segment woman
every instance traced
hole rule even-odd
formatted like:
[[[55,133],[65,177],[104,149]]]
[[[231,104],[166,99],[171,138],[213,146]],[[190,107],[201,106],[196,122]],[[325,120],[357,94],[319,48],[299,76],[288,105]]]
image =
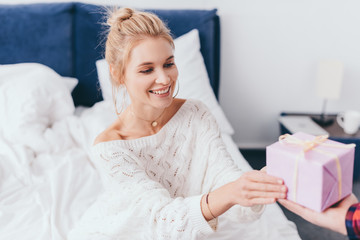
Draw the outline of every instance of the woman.
[[[80,239],[80,234],[85,239],[199,239],[206,238],[216,231],[219,216],[225,213],[237,221],[251,221],[257,219],[263,211],[265,204],[274,203],[277,199],[286,197],[286,189],[282,180],[260,171],[243,172],[235,166],[223,143],[216,121],[207,108],[199,101],[174,98],[178,74],[173,53],[174,44],[169,32],[162,21],[155,14],[135,11],[128,8],[122,8],[111,13],[108,22],[110,28],[107,39],[105,56],[110,68],[113,87],[113,97],[117,99],[116,89],[124,86],[132,102],[125,110],[118,112],[118,119],[96,138],[93,149],[94,157],[101,167],[108,191],[85,215],[82,221],[71,235],[74,239]],[[118,110],[118,101],[114,101]]]

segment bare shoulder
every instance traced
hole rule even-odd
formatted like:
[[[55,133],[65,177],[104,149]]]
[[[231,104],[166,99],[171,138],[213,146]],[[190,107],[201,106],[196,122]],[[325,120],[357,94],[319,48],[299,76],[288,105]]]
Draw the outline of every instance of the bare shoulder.
[[[93,145],[95,145],[99,143],[111,141],[116,140],[122,140],[122,138],[115,129],[111,128],[108,128],[98,135],[94,141]]]

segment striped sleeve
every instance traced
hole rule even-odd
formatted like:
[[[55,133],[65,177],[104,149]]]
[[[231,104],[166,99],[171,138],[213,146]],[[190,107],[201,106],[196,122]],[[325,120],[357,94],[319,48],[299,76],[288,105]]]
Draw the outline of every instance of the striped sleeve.
[[[356,203],[358,204],[353,204],[349,209],[347,213],[345,222],[347,230],[347,233],[350,240],[356,240],[360,239],[360,203]]]

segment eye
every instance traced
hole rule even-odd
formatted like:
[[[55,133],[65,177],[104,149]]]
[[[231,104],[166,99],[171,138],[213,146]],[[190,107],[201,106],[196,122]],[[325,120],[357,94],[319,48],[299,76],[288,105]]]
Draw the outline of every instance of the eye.
[[[138,71],[141,73],[147,74],[152,72],[153,70],[153,68],[149,68],[144,70]]]
[[[175,63],[172,62],[164,64],[164,67],[166,68],[170,68],[175,65],[173,64]]]

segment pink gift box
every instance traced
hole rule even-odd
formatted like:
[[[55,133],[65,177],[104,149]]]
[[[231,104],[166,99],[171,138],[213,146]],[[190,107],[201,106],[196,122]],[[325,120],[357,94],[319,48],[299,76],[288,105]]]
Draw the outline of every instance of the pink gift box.
[[[319,212],[323,211],[352,192],[354,156],[355,145],[351,144],[345,144],[330,140],[324,138],[322,143],[311,145],[311,141],[316,141],[314,136],[300,132],[298,132],[267,147],[266,152],[267,174],[279,177],[283,179],[285,184],[288,188],[287,199],[294,201],[304,206]],[[304,151],[307,146],[310,150]]]

